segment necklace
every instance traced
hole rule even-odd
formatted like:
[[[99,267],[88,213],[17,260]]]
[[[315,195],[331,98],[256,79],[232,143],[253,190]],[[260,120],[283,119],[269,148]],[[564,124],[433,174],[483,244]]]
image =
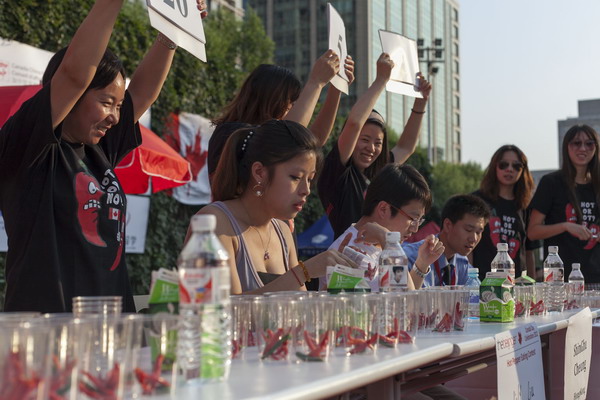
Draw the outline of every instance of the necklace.
[[[271,229],[271,223],[269,223],[267,228],[269,232],[267,243],[266,247],[263,240],[262,236],[257,228],[250,224],[247,225],[254,230],[258,235],[261,242],[261,244],[264,249],[264,253],[263,258],[265,261],[270,259],[269,248],[271,237],[272,230]],[[249,214],[245,206],[241,200],[240,202],[247,216],[249,222],[251,222],[251,219]]]
[[[265,261],[270,259],[270,255],[268,250],[271,239],[271,231],[270,227],[268,228],[269,232],[268,238],[267,245],[265,246],[261,235],[259,231],[255,226],[249,225],[250,228],[254,229],[259,236],[262,246],[264,249],[264,254],[263,258]]]

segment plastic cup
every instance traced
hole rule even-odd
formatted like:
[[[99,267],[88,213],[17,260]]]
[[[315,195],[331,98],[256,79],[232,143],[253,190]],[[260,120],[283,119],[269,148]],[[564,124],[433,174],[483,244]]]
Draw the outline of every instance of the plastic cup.
[[[530,316],[531,306],[534,295],[534,287],[532,286],[516,285],[518,286],[514,286],[514,293],[515,309],[514,318],[526,318]]]
[[[529,315],[532,316],[545,315],[547,312],[547,310],[548,285],[542,282],[538,282],[533,285],[533,295],[531,301],[530,300]]]
[[[435,320],[432,316],[430,319],[434,322],[430,326],[432,332],[441,333],[447,333],[453,330],[454,315],[457,302],[457,291],[445,289],[437,291],[437,312],[435,315]]]
[[[345,294],[339,297],[337,304],[338,316],[336,338],[339,342],[344,354],[347,356],[367,354],[373,354],[377,348],[378,342],[380,294],[360,294]]]
[[[140,339],[132,341],[132,366],[135,380],[129,392],[131,397],[136,398],[157,395],[170,395],[172,399],[176,393],[177,385],[184,380],[178,375],[177,354],[177,344],[179,321],[179,316],[167,313],[158,313],[142,316],[143,329],[139,330],[135,329],[134,333],[141,334]]]
[[[309,362],[314,361],[325,361],[328,357],[334,341],[334,336],[333,321],[335,305],[335,300],[327,297],[314,297],[303,300],[300,304],[300,317],[298,329],[294,331],[294,348],[297,361]]]
[[[245,350],[249,345],[249,341],[251,325],[251,314],[252,303],[242,295],[238,296],[230,296],[232,313],[232,359],[243,359],[244,357]]]
[[[463,331],[467,329],[468,310],[470,299],[470,291],[461,286],[454,290],[455,295],[453,309],[453,330],[458,331]]]
[[[103,394],[112,398],[126,398],[131,396],[136,385],[136,381],[134,377],[135,351],[141,347],[144,316],[140,315],[97,315],[85,317],[92,323],[92,328],[89,333],[81,337],[81,356],[80,371],[78,383],[78,399],[96,399]]]
[[[293,298],[282,296],[258,298],[254,302],[256,309],[256,326],[258,341],[258,346],[259,356],[262,361],[286,362],[290,362],[290,354],[293,349],[293,338],[294,332],[298,327],[298,310],[299,302]]]

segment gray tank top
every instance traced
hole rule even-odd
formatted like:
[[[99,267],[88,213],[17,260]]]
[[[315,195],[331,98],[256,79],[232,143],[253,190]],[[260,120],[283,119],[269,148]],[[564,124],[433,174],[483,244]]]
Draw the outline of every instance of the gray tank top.
[[[235,254],[236,266],[242,289],[242,293],[262,287],[266,284],[262,281],[252,262],[251,258],[243,237],[241,229],[234,216],[223,202],[219,201],[211,203],[224,212],[229,219],[238,240],[239,245],[237,253]],[[286,271],[289,269],[289,251],[288,247],[278,223],[274,218],[271,222],[280,241],[283,251],[284,267]],[[264,275],[277,275],[273,274],[260,273]]]

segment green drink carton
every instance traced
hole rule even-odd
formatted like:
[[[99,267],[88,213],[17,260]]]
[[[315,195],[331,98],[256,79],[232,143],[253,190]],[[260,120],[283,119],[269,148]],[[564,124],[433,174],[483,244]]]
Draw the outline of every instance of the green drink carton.
[[[513,296],[514,294],[514,285],[512,279],[505,273],[493,273],[489,272],[483,281],[480,286],[480,321],[489,322],[510,322],[514,321],[515,304]]]
[[[334,294],[345,292],[370,292],[370,287],[364,278],[364,271],[359,268],[357,269],[336,264],[335,266],[328,266],[326,270],[327,288],[328,292]]]
[[[528,276],[527,277],[526,271],[522,271],[522,272],[521,276],[515,279],[515,285],[518,286],[530,286],[534,285],[536,281],[532,278]]]

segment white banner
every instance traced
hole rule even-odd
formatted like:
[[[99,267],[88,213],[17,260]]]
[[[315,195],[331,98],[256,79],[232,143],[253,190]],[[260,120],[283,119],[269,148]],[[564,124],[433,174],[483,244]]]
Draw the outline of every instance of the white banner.
[[[139,254],[144,253],[150,202],[149,197],[141,196],[127,195],[127,199],[128,203],[127,207],[126,224],[126,253]],[[5,252],[8,250],[7,237],[4,226],[4,220],[0,212],[0,252]]]
[[[541,346],[539,334],[536,324],[529,324],[494,335],[496,342],[498,400],[533,399],[545,399],[544,381]]]
[[[343,93],[348,94],[348,78],[345,72],[344,63],[347,56],[347,47],[345,25],[342,18],[334,7],[329,2],[327,5],[328,24],[329,30],[329,49],[334,50],[339,57],[340,63],[340,68],[337,75],[331,79],[331,84]]]
[[[565,343],[564,390],[564,399],[582,400],[587,398],[587,392],[590,368],[591,364],[592,344],[592,314],[588,307],[569,318],[569,323],[566,334]]]
[[[192,181],[185,185],[177,187],[173,189],[173,197],[180,202],[187,205],[201,205],[211,203],[211,193],[207,167],[208,145],[214,128],[210,120],[199,115],[182,112],[177,115],[171,114],[171,120],[168,125],[169,132],[165,136],[165,141],[188,161],[189,161],[192,174]]]
[[[0,38],[0,86],[11,86],[34,85],[41,84],[43,73],[53,53],[14,41],[4,39]]]
[[[151,25],[181,47],[188,51],[196,57],[205,62],[207,61],[206,57],[205,46],[206,41],[203,28],[200,12],[197,8],[195,0],[147,0],[148,9]]]

